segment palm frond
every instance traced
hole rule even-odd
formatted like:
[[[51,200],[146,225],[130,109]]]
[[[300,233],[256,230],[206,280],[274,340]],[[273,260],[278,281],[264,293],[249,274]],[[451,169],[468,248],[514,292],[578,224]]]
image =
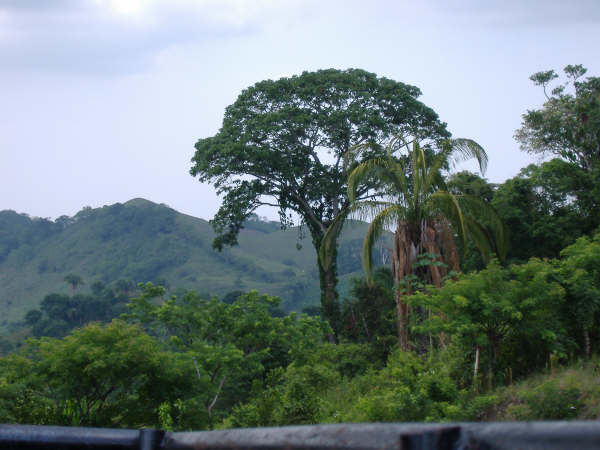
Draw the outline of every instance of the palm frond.
[[[350,202],[356,201],[356,196],[360,186],[368,182],[369,179],[390,170],[390,164],[391,162],[389,158],[381,157],[368,160],[361,163],[356,167],[352,171],[348,177],[347,186],[348,195]]]
[[[424,190],[427,192],[434,192],[435,190],[444,189],[445,191],[446,184],[443,176],[441,170],[446,164],[446,156],[442,153],[434,155],[427,169],[427,174],[424,185]]]
[[[411,157],[412,161],[411,167],[412,171],[413,191],[413,209],[418,210],[423,196],[426,195],[426,190],[423,189],[424,184],[426,184],[427,173],[426,160],[424,152],[417,142],[413,142],[413,149]]]
[[[324,269],[328,269],[334,261],[332,257],[336,254],[333,246],[337,245],[338,239],[348,218],[352,217],[358,220],[365,221],[369,221],[374,217],[387,208],[394,206],[394,203],[372,200],[367,200],[354,203],[343,209],[327,229],[324,235],[319,248],[318,255],[320,262]]]
[[[478,248],[486,265],[489,261],[493,252],[493,244],[492,239],[487,230],[479,223],[475,220],[469,217],[468,216],[465,220],[466,227],[470,238]],[[463,247],[463,254],[465,250]]]
[[[372,282],[372,250],[375,243],[385,230],[392,224],[396,223],[402,216],[404,212],[404,208],[402,208],[397,205],[392,205],[377,214],[369,226],[363,243],[362,256],[362,263],[365,273],[367,281],[370,283]]]
[[[368,149],[372,149],[376,150],[380,148],[380,146],[373,142],[365,142],[367,143],[358,144],[353,146],[344,154],[343,161],[343,169],[348,170],[353,163],[357,162],[360,158],[361,153],[368,151]]]
[[[444,152],[448,153],[447,154],[449,164],[454,167],[457,164],[468,160],[475,159],[478,163],[481,174],[485,174],[487,169],[488,157],[486,151],[476,142],[474,140],[462,138],[458,138],[456,139],[452,139],[447,141]]]
[[[451,193],[444,191],[437,191],[429,196],[428,203],[441,213],[453,226],[459,237],[463,245],[466,243],[466,236],[465,221],[463,213],[457,198]]]
[[[403,163],[398,161],[392,160],[390,164],[390,171],[383,180],[389,183],[392,188],[394,188],[398,196],[406,198],[409,194],[409,184],[406,176],[406,172],[405,167]]]
[[[369,222],[378,214],[385,209],[398,204],[394,202],[387,201],[371,200],[365,200],[358,202],[351,205],[351,210],[349,216],[354,219],[362,221]]]
[[[506,228],[504,223],[493,206],[480,198],[475,196],[462,194],[456,196],[461,206],[468,214],[465,214],[472,218],[485,229],[488,236],[491,242],[491,247],[501,261],[504,261],[506,256],[508,239]]]
[[[404,173],[404,169],[403,165],[392,158],[382,157],[371,159],[363,162],[353,169],[349,176],[347,181],[348,197],[351,203],[359,200],[357,196],[361,188],[374,188],[381,192],[385,191],[386,186],[401,194],[406,193],[408,189],[408,184]]]
[[[506,256],[506,234],[504,226],[493,208],[480,199],[462,195],[454,195],[447,191],[444,175],[445,169],[467,160],[475,158],[482,173],[486,171],[488,158],[484,149],[474,141],[469,139],[446,140],[438,153],[433,154],[420,146],[416,139],[409,143],[399,138],[388,143],[386,156],[364,161],[353,170],[348,179],[348,195],[354,206],[351,214],[357,215],[363,220],[372,218],[363,246],[362,261],[367,280],[371,279],[373,245],[385,229],[390,226],[398,227],[398,219],[412,224],[424,226],[429,221],[447,221],[458,236],[464,250],[468,236],[473,240],[486,260],[495,252],[501,260]],[[385,198],[389,194],[391,201],[357,201],[357,196],[366,192]],[[394,154],[402,142],[408,151],[405,157],[397,158]]]

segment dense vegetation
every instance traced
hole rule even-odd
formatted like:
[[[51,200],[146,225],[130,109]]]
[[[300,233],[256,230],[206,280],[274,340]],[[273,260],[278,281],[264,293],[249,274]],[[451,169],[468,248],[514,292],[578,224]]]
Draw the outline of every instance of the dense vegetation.
[[[287,311],[278,297],[238,287],[220,298],[194,291],[183,284],[168,292],[153,275],[136,288],[122,276],[145,265],[141,246],[137,265],[122,264],[102,282],[89,282],[73,270],[60,275],[66,292],[49,294],[29,309],[14,340],[29,334],[35,336],[0,359],[0,422],[131,427],[147,426],[181,430],[334,422],[572,419],[598,418],[597,352],[600,345],[600,183],[600,88],[597,77],[580,80],[584,73],[582,66],[567,66],[568,83],[553,89],[542,109],[525,113],[517,138],[527,151],[552,153],[556,158],[527,168],[501,185],[492,185],[478,175],[462,172],[449,175],[450,140],[411,142],[354,165],[347,182],[348,213],[368,209],[376,217],[366,234],[362,261],[368,277],[355,277],[334,318],[326,301],[310,315]],[[157,216],[135,222],[138,210],[119,205],[98,210],[84,210],[71,220],[36,221],[8,212],[1,219],[21,227],[17,235],[2,234],[4,262],[28,264],[27,253],[47,237],[79,234],[77,225],[96,214],[100,220],[87,238],[99,236],[118,255],[117,236],[135,237],[134,230],[148,228],[156,250],[165,251],[166,268],[192,256],[189,248],[168,237],[181,218],[171,210],[151,205]],[[371,268],[371,244],[388,216],[394,239],[391,267]],[[276,235],[273,223],[247,223],[248,243]],[[341,246],[336,269],[361,262],[360,249]],[[331,253],[325,229],[319,262],[325,272]],[[365,176],[371,199],[364,200],[351,193]],[[553,71],[533,75],[532,80],[545,88],[556,77]],[[241,252],[218,255],[230,265],[245,264]],[[299,267],[300,254],[284,263],[292,271]],[[250,247],[257,254],[247,262],[258,264],[263,254],[258,247]],[[265,263],[260,276],[276,278]],[[330,217],[333,228],[347,219]],[[118,226],[106,225],[125,213]],[[163,267],[159,255],[150,263]],[[353,170],[363,171],[353,182]]]
[[[561,259],[550,261],[537,259],[503,268],[493,260],[485,270],[459,276],[431,292],[419,292],[409,298],[410,305],[428,310],[428,319],[413,323],[412,336],[417,352],[396,350],[394,301],[389,270],[379,269],[372,287],[358,279],[343,310],[344,324],[338,345],[325,342],[329,327],[321,318],[293,313],[285,315],[279,309],[279,299],[250,291],[229,304],[216,298],[206,299],[191,291],[179,297],[164,298],[165,289],[148,283],[128,305],[128,313],[108,324],[89,324],[62,338],[43,337],[29,340],[22,350],[0,359],[0,417],[3,422],[134,427],[153,426],[182,430],[237,426],[257,426],[346,421],[411,421],[476,420],[501,407],[506,398],[492,390],[537,371],[590,353],[599,346],[598,324],[599,297],[600,233],[593,238],[582,237],[563,251]],[[505,417],[577,418],[587,388],[572,382],[549,381],[524,393],[521,407]],[[545,407],[532,400],[546,391],[553,393]],[[541,408],[538,417],[530,408]]]

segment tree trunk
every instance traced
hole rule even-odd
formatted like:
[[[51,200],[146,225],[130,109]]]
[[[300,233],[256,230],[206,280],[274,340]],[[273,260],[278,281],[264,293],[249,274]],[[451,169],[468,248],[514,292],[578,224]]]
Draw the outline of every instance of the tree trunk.
[[[442,260],[441,249],[436,239],[436,230],[432,227],[428,226],[425,230],[424,234],[423,245],[428,254],[438,255],[434,263]],[[432,283],[435,287],[440,288],[442,284],[443,277],[445,277],[447,273],[447,269],[443,266],[431,264],[429,268]]]
[[[451,270],[457,270],[459,260],[450,225],[444,220],[430,223],[424,222],[418,225],[417,229],[412,229],[407,221],[400,221],[395,232],[392,259],[392,270],[395,286],[399,286],[400,281],[405,280],[407,276],[413,273],[413,265],[417,260],[417,256],[423,251],[432,254],[439,255],[434,262],[449,260],[448,264]],[[405,351],[410,349],[409,321],[410,308],[404,301],[405,295],[411,295],[411,287],[406,285],[406,289],[396,289],[395,294],[397,310],[398,337],[400,349]],[[441,287],[443,279],[448,273],[448,269],[444,266],[430,264],[427,270],[428,274],[420,274],[425,276],[424,282],[430,282],[437,287]],[[444,345],[445,337],[441,334],[440,341]]]
[[[496,359],[498,344],[498,340],[497,336],[492,335],[488,335],[488,388],[490,391],[493,387],[494,381],[494,371],[496,364]]]
[[[591,355],[591,344],[589,332],[585,327],[583,331],[584,336],[585,348],[585,355],[587,360],[589,360]]]
[[[450,270],[458,272],[460,271],[460,259],[455,240],[453,231],[451,226],[446,219],[436,221],[434,225],[436,233],[435,240],[440,250],[441,259],[447,266],[446,270]]]
[[[337,275],[337,245],[335,249],[331,249],[332,255],[332,261],[327,269],[322,266],[320,259],[317,254],[317,261],[319,274],[321,297],[321,308],[324,320],[327,320],[333,331],[333,335],[328,336],[328,340],[332,343],[337,342],[337,338],[339,331],[340,321],[341,315],[338,300],[338,294],[336,289],[338,280]],[[320,247],[315,246],[316,250]]]
[[[474,372],[473,385],[476,393],[478,390],[478,375],[480,360],[480,349],[478,345],[477,344],[476,349],[475,357]]]
[[[324,267],[319,256],[321,246],[327,227],[322,222],[306,220],[306,224],[312,238],[312,242],[317,255],[317,264],[319,275],[320,289],[321,311],[323,317],[329,324],[333,330],[333,334],[328,336],[329,342],[336,343],[339,330],[341,315],[338,301],[337,284],[338,280],[337,275],[337,241],[338,237],[336,236],[331,248],[327,249],[330,260],[327,267]]]
[[[402,351],[410,351],[409,332],[408,325],[409,307],[402,299],[402,295],[398,295],[396,292],[397,319],[398,329],[398,338],[399,346]]]
[[[404,280],[406,276],[412,273],[412,265],[416,260],[417,250],[410,236],[410,231],[407,222],[399,222],[399,223],[394,235],[394,245],[392,257],[392,270],[394,278],[395,292],[395,298],[397,309],[397,329],[399,346],[402,351],[406,351],[410,350],[408,321],[409,317],[409,307],[404,300],[404,296],[410,293],[410,286],[407,286],[405,291],[401,289],[399,283]]]
[[[491,350],[489,351],[488,360],[488,390],[491,391],[493,386],[493,366]]]
[[[447,221],[443,220],[435,220],[432,225],[427,227],[424,234],[424,240],[423,245],[428,253],[438,255],[434,262],[443,262],[447,265],[442,266],[433,264],[428,265],[432,283],[436,288],[441,288],[444,279],[448,274],[448,268],[458,271],[458,256],[451,227]],[[439,337],[439,343],[442,348],[446,348],[448,344],[448,339],[444,332],[440,332]],[[442,319],[446,317],[441,315]]]
[[[328,270],[323,270],[321,277],[323,280],[321,290],[321,302],[323,314],[326,319],[329,323],[333,331],[333,335],[328,336],[329,341],[332,343],[336,343],[338,334],[339,333],[340,311],[338,300],[338,296],[336,288],[337,282],[337,275],[335,269],[330,267]]]

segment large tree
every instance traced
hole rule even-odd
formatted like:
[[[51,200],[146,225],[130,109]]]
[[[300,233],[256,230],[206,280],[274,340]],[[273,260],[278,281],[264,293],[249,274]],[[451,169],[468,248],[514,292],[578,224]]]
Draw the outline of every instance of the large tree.
[[[415,140],[410,147],[403,139],[395,138],[388,144],[386,156],[368,160],[360,164],[350,173],[348,183],[348,194],[353,203],[352,209],[373,218],[364,241],[363,252],[363,266],[369,279],[372,265],[372,248],[379,236],[387,229],[394,230],[394,241],[391,259],[397,309],[397,329],[400,348],[407,351],[410,347],[408,326],[409,308],[404,296],[411,293],[415,281],[441,286],[443,278],[448,274],[447,268],[459,271],[459,259],[455,239],[455,234],[464,243],[469,236],[486,256],[495,253],[504,256],[504,228],[491,206],[475,196],[454,194],[448,191],[443,172],[454,161],[475,158],[484,172],[487,162],[485,150],[472,140],[460,139],[444,141],[437,152],[432,148],[422,148]],[[376,199],[358,200],[357,195],[365,186],[370,186],[373,179],[380,180],[375,192]],[[407,151],[396,156],[403,148]]]
[[[547,100],[541,109],[527,111],[523,116],[523,124],[514,136],[520,143],[523,150],[532,153],[551,153],[577,165],[587,172],[600,160],[600,78],[594,77],[582,78],[586,71],[582,65],[569,65],[563,68],[568,81],[555,87],[548,94],[549,84],[559,76],[552,70],[534,74],[529,78],[537,85],[542,86]]]
[[[512,234],[518,242],[512,246],[511,256],[524,260],[532,255],[557,257],[561,248],[572,243],[583,234],[590,233],[600,222],[598,207],[600,171],[600,77],[584,77],[586,70],[582,65],[568,65],[563,69],[567,80],[551,89],[551,85],[559,76],[552,70],[536,73],[529,78],[542,88],[547,99],[541,108],[527,111],[523,116],[521,128],[516,131],[515,138],[521,143],[521,149],[531,153],[549,154],[560,157],[540,165],[527,167],[516,177],[502,185],[494,195],[494,202],[520,231]]]
[[[218,249],[237,243],[237,236],[246,218],[263,204],[278,207],[283,227],[292,224],[290,213],[295,213],[309,230],[314,247],[318,252],[324,236],[337,217],[346,213],[349,204],[346,183],[349,168],[344,161],[356,145],[366,143],[381,144],[393,135],[401,135],[408,139],[412,136],[424,136],[434,139],[446,138],[450,135],[434,111],[417,100],[421,93],[419,89],[357,69],[339,70],[329,69],[276,80],[262,81],[243,91],[235,102],[226,109],[222,127],[216,135],[197,141],[190,173],[201,181],[213,183],[224,200],[212,223],[217,235],[212,245]],[[322,312],[335,331],[338,325],[339,309],[336,290],[337,280],[336,255],[337,233],[329,253],[333,262],[324,267],[317,257],[320,279]],[[360,155],[364,158],[376,157],[382,146],[372,145],[373,152]],[[358,193],[359,198],[369,194],[366,189]]]

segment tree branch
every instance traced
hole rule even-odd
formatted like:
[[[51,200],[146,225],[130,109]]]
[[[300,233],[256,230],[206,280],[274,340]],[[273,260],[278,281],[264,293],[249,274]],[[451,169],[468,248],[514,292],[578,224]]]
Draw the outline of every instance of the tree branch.
[[[296,192],[292,191],[290,194],[296,201],[304,213],[306,219],[310,219],[313,223],[318,226],[324,236],[327,229],[321,221],[322,220],[318,219],[313,210],[307,202],[299,196]]]
[[[207,410],[209,417],[211,417],[211,413],[212,409],[216,403],[217,400],[226,379],[226,376],[223,376],[223,377],[218,388],[217,392],[209,406],[208,405]]]
[[[195,367],[198,378],[201,379],[201,376],[198,364],[196,358],[193,358],[193,362]]]

